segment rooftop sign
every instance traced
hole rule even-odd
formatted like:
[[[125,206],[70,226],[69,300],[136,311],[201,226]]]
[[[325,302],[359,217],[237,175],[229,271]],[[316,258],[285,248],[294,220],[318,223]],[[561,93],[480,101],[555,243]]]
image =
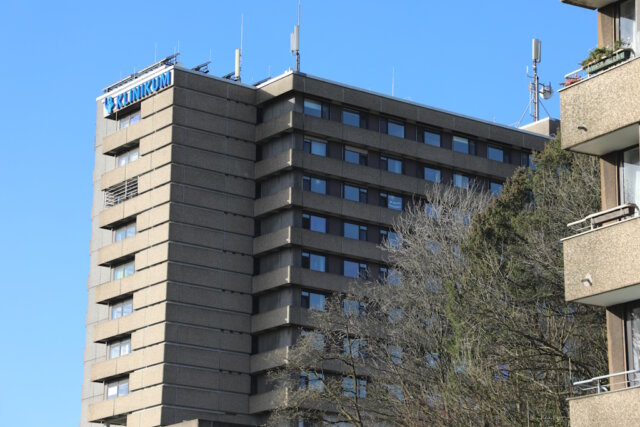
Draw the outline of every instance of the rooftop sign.
[[[129,85],[119,92],[112,94],[107,93],[103,100],[104,110],[104,116],[106,117],[132,104],[158,92],[172,85],[173,75],[173,69],[149,78],[134,86]]]

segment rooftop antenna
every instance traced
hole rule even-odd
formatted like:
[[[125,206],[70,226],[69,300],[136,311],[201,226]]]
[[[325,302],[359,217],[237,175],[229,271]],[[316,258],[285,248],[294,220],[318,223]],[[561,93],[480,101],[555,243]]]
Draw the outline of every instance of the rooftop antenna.
[[[537,69],[538,65],[541,61],[541,40],[534,38],[532,40],[532,53],[533,75],[529,75],[529,70],[527,66],[527,76],[532,80],[529,85],[530,96],[527,107],[517,124],[519,126],[527,111],[527,110],[531,110],[531,104],[533,104],[533,111],[531,115],[533,118],[534,122],[539,120],[539,106],[543,106],[543,108],[549,117],[549,113],[541,102],[540,97],[545,100],[550,99],[554,93],[550,83],[546,85],[539,82],[538,70]]]
[[[292,32],[290,37],[291,41],[290,43],[291,47],[291,54],[295,53],[296,57],[296,71],[300,73],[300,25],[301,5],[299,0],[298,5],[298,23],[294,27],[294,31]]]
[[[395,76],[395,67],[393,67],[392,70],[392,80],[391,91],[391,95],[394,96],[394,92]]]
[[[541,40],[534,38],[532,40],[532,52],[533,76],[528,76],[534,80],[529,85],[533,107],[533,117],[534,121],[539,121],[539,105],[543,105],[540,102],[540,95],[544,99],[550,99],[553,94],[553,91],[550,83],[546,85],[540,83],[538,75],[537,66],[541,61]]]
[[[243,37],[243,13],[241,16],[241,31],[240,48],[235,50],[235,70],[234,77],[236,81],[241,81],[241,61],[242,57]]]

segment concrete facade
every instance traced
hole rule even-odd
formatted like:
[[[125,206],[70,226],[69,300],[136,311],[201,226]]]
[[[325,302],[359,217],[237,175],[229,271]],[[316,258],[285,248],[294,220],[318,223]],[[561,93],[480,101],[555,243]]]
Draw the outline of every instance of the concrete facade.
[[[640,298],[640,271],[636,267],[640,254],[638,244],[639,221],[637,208],[638,200],[625,200],[621,194],[628,194],[624,186],[634,182],[632,177],[625,176],[631,164],[624,165],[624,151],[638,149],[640,138],[638,92],[640,87],[638,51],[635,58],[622,62],[567,87],[561,91],[562,145],[567,150],[595,155],[600,158],[602,201],[602,211],[592,215],[583,222],[587,230],[563,240],[565,283],[565,298],[570,301],[606,307],[607,346],[609,372],[596,373],[596,377],[589,383],[590,391],[569,401],[571,425],[575,427],[590,426],[625,426],[640,425],[640,390],[634,371],[640,367],[634,357],[638,350],[637,325],[634,312]],[[621,2],[606,0],[562,0],[567,3],[598,9],[597,31],[599,47],[612,47],[619,38],[618,30]],[[635,18],[640,17],[640,2],[635,0]]]
[[[398,213],[389,196],[399,196],[403,207],[430,184],[424,175],[425,166],[438,171],[442,182],[451,182],[455,174],[463,175],[487,189],[506,180],[522,164],[527,164],[530,152],[544,148],[545,137],[291,72],[255,87],[174,66],[166,66],[174,72],[171,86],[105,118],[101,101],[97,103],[92,241],[81,425],[159,426],[172,424],[190,426],[259,425],[286,396],[286,390],[273,390],[265,374],[283,363],[289,347],[295,343],[302,326],[310,326],[302,298],[303,291],[324,294],[343,291],[352,279],[345,276],[345,260],[365,264],[370,275],[377,276],[386,261],[379,245]],[[302,215],[322,216],[325,225],[324,232],[310,230]],[[466,138],[475,150],[472,154],[452,150],[454,136]],[[305,262],[306,253],[324,257],[324,271],[313,270]],[[345,222],[367,228],[357,240],[344,236]],[[359,112],[360,127],[343,123],[343,110]],[[364,160],[355,164],[345,160],[345,148],[358,151]],[[384,131],[389,122],[404,126],[404,138]],[[306,149],[310,138],[324,144],[325,155]],[[305,100],[322,105],[319,118],[304,109]],[[502,162],[488,159],[488,146],[503,150]],[[440,146],[425,144],[425,131],[440,135]],[[135,226],[135,232],[123,239],[116,239],[120,229]],[[323,191],[307,187],[305,177],[316,179]],[[134,159],[119,165],[116,161],[137,149]],[[363,195],[359,200],[348,200],[352,186]],[[390,170],[387,159],[402,161],[400,169]],[[133,193],[119,195],[124,182]]]

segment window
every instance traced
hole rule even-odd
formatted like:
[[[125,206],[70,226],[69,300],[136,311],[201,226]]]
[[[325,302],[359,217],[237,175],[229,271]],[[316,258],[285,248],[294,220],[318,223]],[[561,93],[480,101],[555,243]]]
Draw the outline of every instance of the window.
[[[366,397],[366,385],[367,383],[365,379],[359,378],[356,379],[356,383],[357,387],[354,389],[354,381],[352,377],[343,377],[343,392],[344,396],[351,397],[355,397],[357,391],[357,397],[364,398]]]
[[[344,160],[349,163],[362,165],[367,166],[367,151],[348,146],[345,146],[344,153]]]
[[[108,346],[108,351],[109,359],[114,359],[129,354],[131,351],[131,345],[130,338],[124,339],[112,342]]]
[[[122,129],[126,128],[131,125],[140,121],[140,111],[137,111],[123,117],[118,120],[118,129]]]
[[[389,158],[385,156],[380,156],[380,165],[382,169],[394,173],[398,174],[402,174],[402,161],[397,159]]]
[[[112,280],[118,280],[131,275],[134,274],[135,271],[134,260],[112,267]]]
[[[619,181],[620,191],[619,195],[620,199],[620,204],[633,203],[640,203],[640,161],[639,148],[636,147],[629,150],[624,151],[620,157],[619,172]]]
[[[351,201],[363,203],[367,203],[367,189],[347,184],[344,184],[344,198]]]
[[[383,229],[379,231],[380,236],[379,240],[381,244],[386,244],[388,243],[391,247],[395,248],[399,248],[401,245],[401,240],[396,232]]]
[[[429,202],[428,202],[426,203],[425,204],[425,215],[429,218],[433,219],[437,219],[438,215],[438,211],[437,206],[436,206]]]
[[[106,399],[109,400],[118,397],[126,395],[129,393],[129,381],[128,376],[127,378],[123,378],[119,380],[112,381],[105,384],[105,389]]]
[[[367,240],[367,226],[361,225],[345,222],[343,228],[343,236],[347,238],[358,240]]]
[[[133,298],[129,298],[110,305],[110,319],[115,319],[126,316],[130,315],[133,311]]]
[[[636,43],[635,36],[637,29],[635,14],[635,0],[626,0],[619,3],[615,21],[616,27],[616,38],[630,47],[635,50],[636,48]]]
[[[308,138],[304,138],[304,152],[324,157],[326,157],[326,150],[327,144],[324,142]]]
[[[316,215],[304,213],[302,215],[302,225],[304,229],[308,229],[315,232],[326,233],[326,218]]]
[[[387,133],[392,136],[395,136],[400,138],[404,138],[405,136],[405,129],[404,124],[397,122],[396,122],[389,120],[387,124]]]
[[[306,176],[303,176],[303,191],[309,191],[321,194],[326,194],[326,180],[324,179]]]
[[[114,242],[118,242],[128,238],[133,237],[136,233],[136,222],[131,222],[133,223],[126,224],[114,230],[113,239]]]
[[[440,183],[441,181],[441,172],[439,169],[427,166],[425,166],[424,169],[424,179],[428,181],[436,183]]]
[[[304,114],[315,117],[327,119],[329,118],[329,105],[325,103],[319,101],[308,99],[304,99]]]
[[[300,336],[302,337],[306,337],[308,336],[311,341],[312,348],[317,351],[323,352],[325,349],[325,338],[324,334],[318,332],[312,331],[302,330]]]
[[[520,165],[523,166],[528,167],[534,170],[535,170],[535,167],[533,163],[533,156],[531,153],[521,152],[521,158]]]
[[[401,211],[403,204],[402,196],[385,193],[380,193],[381,205],[390,209]]]
[[[361,125],[361,120],[360,113],[356,111],[345,109],[344,108],[342,118],[343,124],[344,124],[356,127],[360,127]]]
[[[343,353],[346,357],[350,355],[355,358],[364,358],[366,349],[366,343],[364,339],[353,338],[349,338],[345,337],[343,340]]]
[[[504,150],[500,148],[492,146],[488,146],[488,152],[487,159],[492,160],[500,162],[507,162],[507,161]]]
[[[441,134],[430,131],[424,131],[424,140],[425,144],[437,147],[441,147]]]
[[[469,178],[466,176],[458,173],[454,173],[453,176],[453,181],[454,187],[468,189],[469,187]]]
[[[345,277],[366,279],[367,275],[367,264],[355,261],[343,260],[343,274]]]
[[[345,299],[343,302],[343,308],[345,316],[349,317],[350,316],[358,316],[365,313],[365,306],[364,302],[352,300]]]
[[[635,300],[634,302],[628,303],[625,308],[626,316],[626,344],[627,358],[629,366],[626,368],[629,370],[635,370],[640,369],[640,302]],[[629,375],[630,386],[635,386],[640,384],[640,374],[637,373]]]
[[[462,153],[475,155],[475,143],[471,142],[466,138],[461,137],[457,136],[453,136],[453,150],[457,152],[461,152]]]
[[[136,147],[132,149],[122,153],[116,156],[116,163],[117,167],[121,167],[138,159],[139,157],[139,149],[140,148]]]
[[[491,193],[495,196],[497,196],[502,192],[503,188],[503,184],[499,182],[492,181],[490,184],[490,189]]]
[[[304,251],[302,253],[302,267],[309,269],[314,271],[325,272],[326,260],[325,256]]]
[[[325,295],[305,290],[301,290],[301,307],[319,311],[325,311]]]
[[[403,352],[401,347],[396,345],[392,345],[390,344],[387,346],[388,352],[394,364],[401,364],[402,362],[402,354]]]
[[[306,371],[301,371],[300,376],[300,389],[313,391],[320,392],[324,391],[323,375],[322,373],[318,373]]]
[[[403,314],[402,309],[398,307],[394,308],[389,309],[388,315],[389,319],[392,323],[394,323],[398,321],[402,318]]]
[[[386,275],[386,278],[389,284],[396,286],[400,285],[402,281],[402,278],[401,273],[397,270],[392,268],[388,268]]]

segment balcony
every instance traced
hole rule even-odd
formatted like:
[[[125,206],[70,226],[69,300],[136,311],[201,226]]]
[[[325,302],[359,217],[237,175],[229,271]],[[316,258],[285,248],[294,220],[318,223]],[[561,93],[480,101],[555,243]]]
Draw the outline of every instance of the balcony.
[[[607,5],[615,2],[615,0],[560,0],[564,3],[591,9],[598,9]]]
[[[572,301],[605,307],[638,299],[640,292],[640,265],[637,261],[640,257],[640,219],[636,205],[627,204],[590,215],[569,225],[577,230],[577,234],[563,239],[565,290],[565,298],[568,302]]]
[[[636,426],[640,424],[640,408],[637,404],[640,400],[640,388],[637,383],[636,377],[639,371],[635,370],[606,375],[587,380],[574,383],[574,392],[582,395],[569,400],[571,427],[594,426]]]
[[[640,57],[617,63],[594,75],[590,75],[560,90],[561,116],[562,148],[577,152],[600,156],[626,147],[638,141],[638,124],[640,120],[640,73]]]

